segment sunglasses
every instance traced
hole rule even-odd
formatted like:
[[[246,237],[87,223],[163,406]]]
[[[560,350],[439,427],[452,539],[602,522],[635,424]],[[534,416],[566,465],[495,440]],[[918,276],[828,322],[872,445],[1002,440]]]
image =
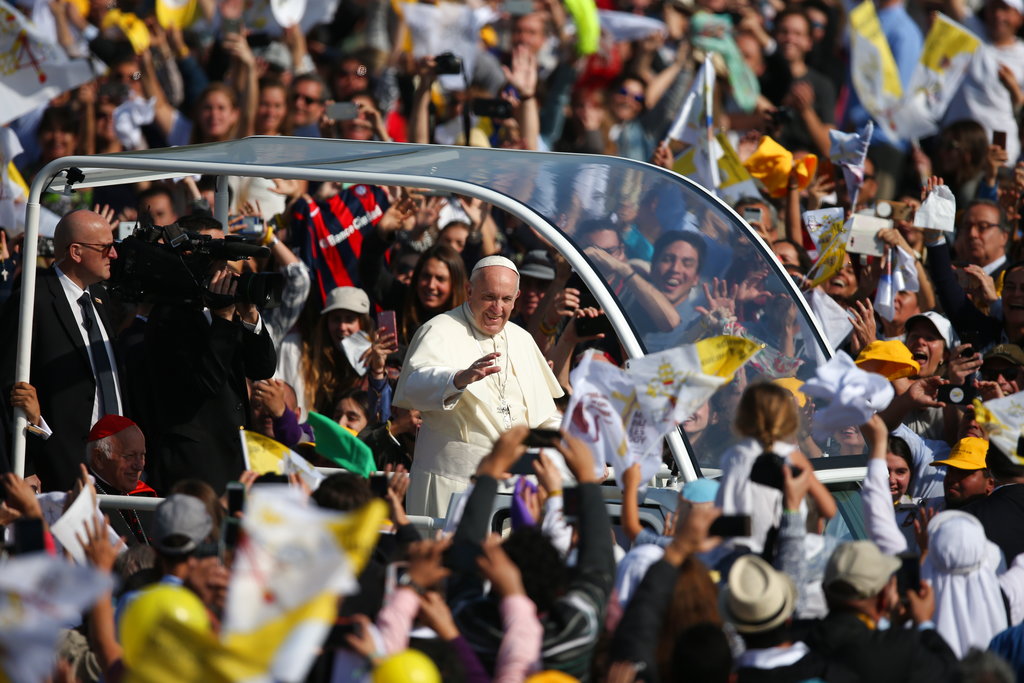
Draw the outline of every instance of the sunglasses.
[[[617,92],[618,95],[629,97],[641,104],[645,103],[645,98],[644,94],[640,93],[635,93],[631,92],[625,88],[620,88]]]
[[[74,244],[92,249],[100,252],[102,256],[108,256],[112,248],[116,245],[114,242],[106,243],[94,243],[72,242]]]
[[[324,100],[317,98],[313,98],[307,95],[300,93],[294,93],[292,97],[292,101],[302,100],[306,105],[321,104]]]

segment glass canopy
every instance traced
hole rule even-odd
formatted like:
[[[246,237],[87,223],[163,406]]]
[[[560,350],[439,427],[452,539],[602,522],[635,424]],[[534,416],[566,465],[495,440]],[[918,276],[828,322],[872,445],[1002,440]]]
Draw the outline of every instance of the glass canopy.
[[[675,436],[673,448],[687,479],[706,467],[716,467],[721,453],[732,441],[732,422],[741,390],[754,379],[805,378],[832,352],[799,291],[762,240],[731,208],[690,180],[655,166],[617,157],[306,138],[254,137],[235,141],[89,157],[69,157],[50,163],[38,176],[32,190],[37,198],[47,177],[53,177],[49,191],[62,191],[67,183],[66,168],[78,168],[85,176],[73,186],[87,187],[190,174],[252,176],[350,182],[430,188],[483,199],[527,223],[566,258],[606,312],[627,358],[721,334],[742,335],[763,343],[764,348],[728,387],[723,388],[683,426],[688,453],[679,453],[682,442]]]

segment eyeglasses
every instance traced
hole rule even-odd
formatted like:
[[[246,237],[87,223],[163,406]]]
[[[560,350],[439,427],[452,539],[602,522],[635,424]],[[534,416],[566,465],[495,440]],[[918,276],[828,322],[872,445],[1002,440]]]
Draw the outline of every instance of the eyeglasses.
[[[368,72],[367,67],[362,65],[361,65],[352,70],[346,69],[339,70],[338,75],[341,77],[349,77],[353,76],[358,77],[366,77]]]
[[[94,243],[72,242],[72,244],[76,244],[93,249],[100,252],[102,256],[108,256],[111,250],[115,247],[115,242],[105,243]]]
[[[617,93],[619,95],[630,97],[642,105],[645,101],[645,95],[642,93],[634,93],[630,91],[625,88],[620,88]]]
[[[318,98],[314,98],[304,94],[300,93],[294,93],[292,97],[292,102],[297,101],[301,99],[307,106],[315,104],[320,104],[324,101]]]

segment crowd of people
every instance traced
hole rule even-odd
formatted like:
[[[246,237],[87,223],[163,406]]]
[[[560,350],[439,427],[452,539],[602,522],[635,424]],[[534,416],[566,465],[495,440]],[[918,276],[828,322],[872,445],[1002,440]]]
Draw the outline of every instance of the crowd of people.
[[[381,495],[391,514],[354,593],[339,600],[337,624],[304,674],[308,680],[1012,681],[1024,675],[1024,452],[994,443],[984,402],[1012,399],[1024,389],[1024,266],[1021,229],[1024,8],[1020,0],[876,1],[877,19],[904,87],[909,85],[938,10],[964,25],[981,41],[933,137],[905,140],[879,121],[856,188],[830,162],[830,131],[859,131],[871,117],[852,82],[850,7],[834,1],[600,0],[600,49],[582,50],[586,30],[576,2],[483,3],[461,54],[424,54],[410,3],[342,3],[323,24],[272,31],[245,25],[247,5],[239,0],[199,1],[193,25],[159,18],[150,4],[48,3],[60,50],[105,62],[108,71],[9,123],[23,150],[11,160],[26,181],[58,157],[236,140],[251,135],[389,141],[565,152],[616,156],[674,169],[681,150],[666,137],[708,54],[714,69],[713,124],[743,163],[770,137],[799,159],[819,158],[811,178],[792,171],[779,188],[756,183],[730,203],[752,232],[692,190],[641,173],[551,180],[557,191],[572,184],[574,199],[547,213],[601,274],[648,353],[727,334],[757,342],[762,350],[680,425],[699,474],[665,508],[665,528],[652,528],[641,507],[657,507],[637,464],[620,472],[596,466],[590,444],[561,429],[579,359],[624,366],[629,357],[595,297],[554,246],[517,218],[476,198],[411,188],[249,177],[228,179],[228,225],[215,220],[217,178],[200,176],[42,194],[55,225],[40,241],[38,263],[23,263],[23,225],[0,225],[0,515],[11,555],[59,548],[48,530],[83,492],[164,499],[155,510],[113,509],[82,538],[79,562],[116,576],[116,586],[61,633],[54,680],[118,680],[133,673],[131,636],[118,628],[131,604],[156,586],[189,590],[215,632],[221,626],[239,539],[233,491],[289,481],[313,507],[353,513]],[[825,341],[890,395],[870,418],[815,427],[824,404],[804,388],[822,365]],[[254,258],[211,257],[178,291],[130,286],[119,261],[127,254],[170,268],[171,226],[191,234],[194,246],[228,238],[263,248]],[[842,215],[886,218],[871,255],[848,251],[830,268],[803,212],[835,206]],[[264,436],[313,466],[349,469],[316,481],[252,471],[241,429]],[[867,456],[855,524],[814,474],[815,462],[842,456]],[[21,273],[36,267],[30,380],[15,382]],[[914,218],[922,203],[947,194],[957,204],[953,231]],[[271,306],[244,285],[253,273],[274,274],[280,289]],[[511,494],[511,523],[500,536],[492,521],[498,494]],[[424,539],[409,517],[442,519],[446,533]],[[158,225],[164,243],[125,240],[132,230]],[[15,473],[13,437],[25,438],[25,471]],[[540,197],[553,190],[537,179],[516,179]],[[548,446],[521,471],[526,444]],[[667,448],[662,465],[681,474]]]

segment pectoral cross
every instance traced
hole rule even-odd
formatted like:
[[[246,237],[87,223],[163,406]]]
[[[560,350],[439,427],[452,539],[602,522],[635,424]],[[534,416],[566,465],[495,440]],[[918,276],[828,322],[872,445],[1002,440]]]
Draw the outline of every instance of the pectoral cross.
[[[505,430],[510,430],[512,426],[511,405],[503,398],[498,405],[497,412],[501,415]]]

